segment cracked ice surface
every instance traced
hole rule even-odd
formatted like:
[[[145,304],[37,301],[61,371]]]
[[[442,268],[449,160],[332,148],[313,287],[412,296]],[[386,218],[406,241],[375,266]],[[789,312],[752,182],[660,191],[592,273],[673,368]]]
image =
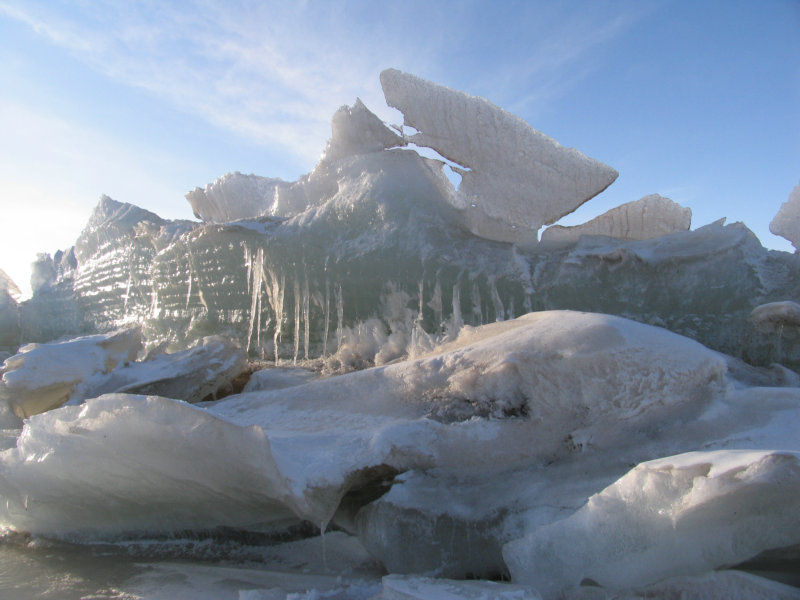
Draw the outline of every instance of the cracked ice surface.
[[[405,124],[416,128],[419,132],[408,137],[409,142],[432,148],[448,159],[463,166],[461,183],[453,199],[454,205],[461,210],[467,227],[476,235],[501,241],[535,241],[538,229],[557,220],[607,188],[618,176],[615,170],[571,148],[565,148],[549,137],[533,129],[524,121],[484,99],[444,87],[394,69],[382,71],[380,78],[387,103],[403,112]]]

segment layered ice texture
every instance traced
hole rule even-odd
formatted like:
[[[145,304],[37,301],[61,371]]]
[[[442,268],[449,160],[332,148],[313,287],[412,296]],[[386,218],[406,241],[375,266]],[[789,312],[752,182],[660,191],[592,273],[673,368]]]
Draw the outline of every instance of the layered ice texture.
[[[580,226],[548,228],[539,244],[536,233],[607,187],[616,171],[558,143],[488,102],[391,69],[380,76],[388,103],[404,112],[404,126],[386,127],[360,100],[334,114],[331,138],[316,168],[293,183],[234,172],[186,195],[201,222],[173,221],[104,196],[73,248],[36,260],[32,299],[20,303],[14,285],[0,271],[0,350],[3,354],[3,450],[0,460],[0,527],[34,536],[92,543],[239,535],[271,540],[316,530],[322,535],[257,551],[280,564],[311,564],[315,574],[283,577],[232,566],[161,565],[141,577],[131,590],[175,590],[175,581],[201,595],[234,592],[241,598],[285,598],[290,592],[336,598],[496,597],[501,598],[798,597],[797,589],[742,572],[745,567],[776,577],[776,562],[797,568],[800,416],[800,270],[798,255],[767,251],[744,225],[721,220],[690,231],[690,211],[656,194],[622,206]],[[327,564],[359,569],[367,557],[376,563],[366,581],[346,582],[327,571]],[[794,191],[778,222],[792,224]],[[434,149],[443,160],[420,156],[419,145]],[[264,368],[250,376],[248,355]],[[443,169],[462,175],[455,188]],[[512,584],[457,579],[512,579]]]

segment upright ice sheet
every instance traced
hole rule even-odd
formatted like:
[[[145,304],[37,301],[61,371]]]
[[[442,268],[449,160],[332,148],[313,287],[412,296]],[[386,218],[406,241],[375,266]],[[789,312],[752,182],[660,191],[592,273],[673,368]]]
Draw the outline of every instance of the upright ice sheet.
[[[441,86],[395,69],[382,71],[380,78],[387,103],[403,112],[405,124],[416,128],[419,132],[408,137],[408,141],[432,148],[464,168],[459,170],[462,180],[452,202],[460,209],[470,231],[480,236],[501,241],[535,241],[538,229],[571,212],[609,186],[618,175],[615,170],[570,148],[564,148],[554,140],[530,127],[525,121],[483,99]]]
[[[656,194],[652,194],[635,201],[618,206],[585,223],[569,227],[554,225],[543,232],[541,237],[542,241],[568,242],[575,243],[583,235],[602,235],[627,240],[642,240],[654,238],[689,229],[691,222],[691,209],[683,207],[669,199]]]

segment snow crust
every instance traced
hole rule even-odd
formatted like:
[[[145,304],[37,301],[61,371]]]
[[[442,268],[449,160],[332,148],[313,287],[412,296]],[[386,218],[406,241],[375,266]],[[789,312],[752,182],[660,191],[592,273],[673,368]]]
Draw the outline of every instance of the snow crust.
[[[599,235],[628,240],[644,240],[689,230],[691,223],[691,210],[657,194],[652,194],[635,201],[618,206],[583,224],[569,227],[554,225],[545,230],[540,238],[542,242],[562,242],[576,243],[582,235]]]
[[[800,183],[791,191],[791,192],[786,202],[782,204],[778,212],[770,223],[769,228],[771,232],[784,238],[791,242],[797,252],[800,247]]]
[[[53,409],[65,403],[79,383],[98,373],[109,373],[116,365],[134,360],[142,346],[141,333],[137,327],[104,334],[99,334],[66,341],[43,344],[29,344],[20,348],[19,353],[7,359],[3,365],[0,397],[21,417],[27,417]]]
[[[502,241],[535,241],[538,229],[571,212],[609,186],[618,175],[614,169],[587,157],[575,149],[565,148],[549,137],[533,129],[521,119],[483,99],[441,86],[395,69],[387,69],[381,73],[381,83],[387,103],[403,112],[405,124],[415,128],[419,132],[407,137],[409,142],[432,148],[448,159],[460,165],[461,183],[453,199],[470,231],[480,236]]]

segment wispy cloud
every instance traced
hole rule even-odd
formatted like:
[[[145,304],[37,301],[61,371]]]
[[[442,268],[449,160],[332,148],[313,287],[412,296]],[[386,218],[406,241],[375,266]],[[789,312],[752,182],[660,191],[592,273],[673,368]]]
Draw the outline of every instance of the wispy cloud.
[[[324,4],[308,9],[287,2],[274,5],[196,2],[175,4],[143,2],[131,3],[94,2],[66,7],[51,4],[0,2],[0,11],[21,22],[113,80],[148,91],[182,110],[199,115],[210,123],[257,142],[282,146],[297,156],[317,157],[329,132],[329,118],[337,106],[354,101],[354,90],[361,88],[365,74],[375,75],[381,67],[380,58],[365,51],[371,41],[338,26],[336,14],[326,25]]]
[[[195,1],[174,3],[150,1],[127,3],[104,1],[65,4],[11,0],[0,0],[0,12],[24,24],[113,80],[145,90],[210,123],[261,144],[279,146],[309,162],[317,157],[329,133],[329,117],[339,105],[352,102],[357,94],[380,114],[388,116],[377,81],[378,71],[389,66],[407,68],[423,76],[445,78],[448,71],[457,70],[452,80],[464,79],[482,50],[469,48],[476,35],[492,35],[467,29],[465,23],[480,27],[493,17],[491,5],[478,4],[382,3],[379,7],[367,2],[322,3],[264,3]],[[629,17],[614,15],[610,20],[584,7],[571,13],[554,29],[543,19],[531,18],[531,7],[519,6],[522,19],[506,16],[507,28],[525,31],[534,23],[526,38],[530,45],[529,60],[501,62],[502,46],[491,47],[487,58],[502,65],[487,72],[477,72],[476,88],[508,90],[508,96],[517,98],[513,111],[556,100],[579,72],[579,62],[592,49],[609,40],[629,24]],[[514,90],[532,88],[537,92],[515,97]],[[456,51],[461,53],[458,64],[449,61]],[[484,11],[486,18],[475,18],[475,11]],[[540,13],[548,4],[536,4]]]

